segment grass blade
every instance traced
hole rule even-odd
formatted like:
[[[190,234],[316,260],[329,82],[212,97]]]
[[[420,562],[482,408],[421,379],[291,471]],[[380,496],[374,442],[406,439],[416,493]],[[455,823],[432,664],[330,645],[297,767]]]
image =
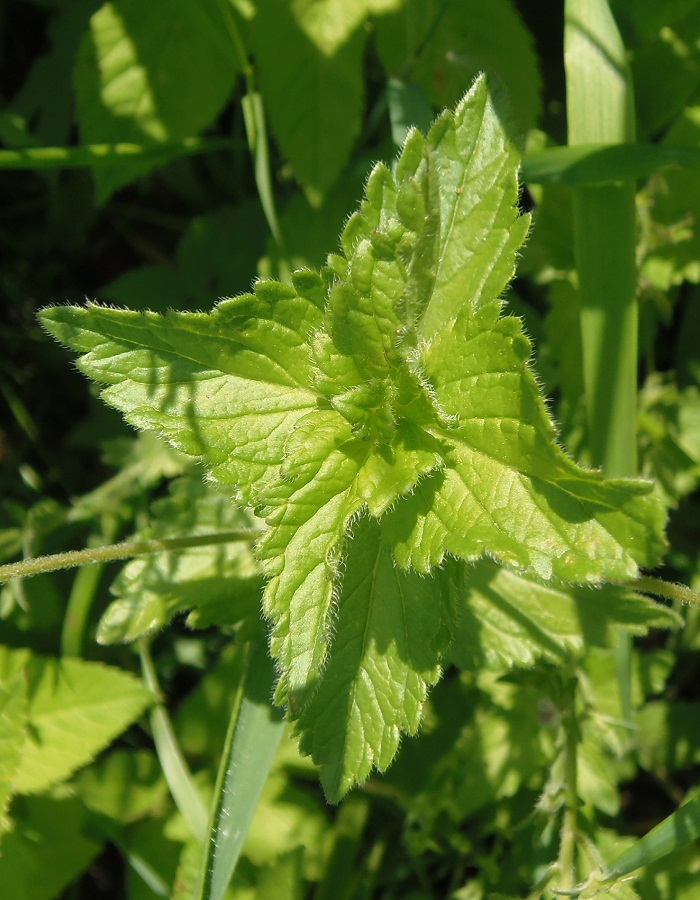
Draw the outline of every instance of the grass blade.
[[[602,884],[615,881],[631,873],[642,866],[646,866],[663,858],[675,851],[700,838],[700,795],[678,809],[625,851],[615,860],[602,870]]]
[[[285,727],[284,711],[272,706],[271,701],[275,677],[272,663],[264,641],[256,641],[250,645],[239,697],[233,708],[220,767],[211,819],[211,837],[203,856],[198,885],[193,900],[221,900],[224,896],[238,860],[261,793]]]
[[[637,475],[637,435],[636,431],[638,342],[638,309],[636,297],[636,213],[634,180],[608,185],[575,188],[573,195],[575,253],[579,282],[584,384],[589,432],[588,439],[592,465],[602,467],[610,478]],[[567,83],[568,143],[574,146],[594,142],[615,145],[635,141],[634,97],[625,48],[606,0],[565,0],[565,63]],[[621,633],[615,655],[623,716],[631,724],[633,715],[631,696],[631,638]]]
[[[607,184],[644,178],[663,168],[677,168],[700,169],[700,147],[679,147],[644,144],[628,144],[608,145],[597,143],[588,143],[575,146],[552,147],[545,150],[526,154],[522,163],[522,171],[524,182],[532,184],[553,184],[579,186]]]

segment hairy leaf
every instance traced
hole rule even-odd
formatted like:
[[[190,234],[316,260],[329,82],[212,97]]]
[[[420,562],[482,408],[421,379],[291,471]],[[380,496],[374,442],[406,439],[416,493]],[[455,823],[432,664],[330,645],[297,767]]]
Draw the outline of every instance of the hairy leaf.
[[[620,585],[606,585],[596,588],[577,586],[564,587],[544,584],[502,568],[492,561],[484,560],[460,574],[463,580],[458,594],[454,641],[449,650],[450,660],[461,668],[470,671],[487,667],[499,670],[517,665],[530,667],[538,658],[563,663],[573,654],[592,646],[610,646],[618,626],[636,635],[646,634],[650,628],[678,627],[682,621],[674,611]]]
[[[241,499],[265,519],[269,528],[256,549],[268,580],[263,599],[280,676],[276,695],[300,721],[305,746],[320,761],[328,796],[337,797],[375,765],[384,770],[396,751],[401,732],[416,730],[427,685],[434,682],[449,626],[450,579],[442,575],[429,580],[393,565],[428,573],[448,555],[472,561],[486,554],[541,578],[590,583],[633,577],[639,565],[654,566],[663,547],[663,508],[646,483],[629,480],[606,481],[600,473],[580,469],[560,448],[528,361],[530,345],[517,318],[501,316],[500,296],[511,276],[529,221],[517,212],[517,155],[500,101],[482,77],[455,110],[441,115],[425,137],[413,129],[393,170],[379,163],[368,179],[365,201],[345,225],[339,254],[331,255],[321,276],[305,269],[295,273],[292,286],[258,281],[252,294],[221,302],[211,313],[139,314],[96,307],[53,309],[43,313],[43,322],[60,340],[81,352],[80,368],[106,386],[102,396],[138,427],[158,430],[183,451],[202,458],[215,478],[236,487]]]
[[[371,520],[362,520],[356,528],[347,558],[347,568],[334,625],[337,633],[316,692],[300,717],[304,734],[300,749],[311,753],[321,765],[322,780],[328,797],[340,797],[358,780],[365,780],[373,766],[385,771],[397,751],[402,732],[416,733],[428,687],[439,678],[438,660],[446,638],[443,586],[440,578],[422,579],[417,573],[401,571],[394,565],[388,548],[382,541],[380,524]]]
[[[97,640],[105,644],[132,640],[162,628],[178,611],[190,611],[187,623],[195,627],[236,624],[246,619],[259,620],[259,598],[261,587],[259,570],[248,543],[242,542],[226,545],[217,544],[159,553],[129,561],[110,589],[116,597],[104,613],[97,629]],[[160,539],[184,535],[209,534],[227,530],[250,529],[253,525],[252,516],[231,502],[231,491],[216,484],[186,477],[173,482],[169,496],[153,504],[153,521],[149,528],[138,533],[137,540]]]

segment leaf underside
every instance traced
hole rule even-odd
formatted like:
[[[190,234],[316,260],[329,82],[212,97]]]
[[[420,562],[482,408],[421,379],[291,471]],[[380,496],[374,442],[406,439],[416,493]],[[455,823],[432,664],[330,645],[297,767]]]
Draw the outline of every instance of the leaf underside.
[[[137,428],[157,430],[179,449],[203,459],[214,479],[234,486],[239,499],[267,521],[268,528],[256,551],[268,580],[262,605],[272,625],[271,650],[278,666],[277,702],[285,702],[302,733],[302,744],[320,764],[327,796],[335,800],[374,766],[384,770],[397,750],[401,733],[416,731],[428,685],[434,683],[453,627],[450,611],[456,581],[447,576],[446,556],[472,562],[486,555],[540,579],[592,584],[635,577],[639,566],[655,566],[663,547],[663,510],[645,482],[609,479],[578,467],[560,448],[528,360],[532,349],[519,319],[502,315],[499,298],[513,274],[516,255],[526,235],[529,218],[518,214],[517,155],[499,97],[481,77],[454,111],[440,115],[426,136],[411,130],[394,169],[378,163],[368,180],[365,199],[342,231],[341,253],[331,255],[323,272],[296,271],[291,284],[256,282],[253,293],[219,303],[211,313],[144,314],[95,306],[52,308],[41,319],[54,336],[80,353],[80,369],[106,387],[101,395]]]

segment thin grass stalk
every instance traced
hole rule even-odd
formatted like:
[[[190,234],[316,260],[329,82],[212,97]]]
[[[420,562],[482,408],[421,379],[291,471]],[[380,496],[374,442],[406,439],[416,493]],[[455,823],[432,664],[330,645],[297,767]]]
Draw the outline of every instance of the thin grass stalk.
[[[579,282],[584,383],[591,461],[613,478],[637,475],[637,340],[635,183],[628,181],[614,184],[573,189],[575,252]],[[567,86],[568,142],[571,146],[594,143],[608,145],[631,143],[635,140],[633,88],[624,46],[606,0],[565,0],[565,62]],[[631,682],[631,637],[621,633],[615,657],[623,716],[630,724],[632,720]]]

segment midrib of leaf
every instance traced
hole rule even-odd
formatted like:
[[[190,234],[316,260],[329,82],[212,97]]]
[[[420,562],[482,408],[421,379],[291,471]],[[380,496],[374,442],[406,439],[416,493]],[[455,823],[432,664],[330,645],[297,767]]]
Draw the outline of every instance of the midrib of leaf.
[[[242,350],[263,360],[273,362],[279,369],[281,377],[278,381],[273,381],[269,377],[252,379],[246,378],[223,367],[211,368],[209,373],[205,371],[201,373],[200,378],[215,377],[222,375],[241,380],[298,388],[320,399],[321,395],[296,378],[290,385],[289,370],[284,368],[272,355],[263,354],[256,350],[250,349],[243,340],[236,340],[234,336],[217,335],[216,340],[219,345],[229,345],[229,353],[233,356]],[[151,344],[144,343],[143,337],[130,340],[121,336],[113,336],[113,340],[123,343],[133,350],[151,349],[171,358],[173,364],[183,359],[194,364],[211,367],[211,361],[173,347],[155,342]],[[198,331],[193,327],[185,327],[184,330],[199,338],[212,338],[206,332]],[[296,337],[297,333],[287,328],[286,331]],[[158,382],[162,384],[169,382]],[[299,341],[298,346],[302,346]]]
[[[464,154],[469,156],[470,165],[464,167],[462,176],[458,187],[454,189],[455,201],[452,205],[451,211],[442,242],[442,250],[438,257],[438,263],[435,280],[436,284],[440,281],[440,271],[445,259],[445,248],[451,246],[453,232],[457,218],[457,214],[460,209],[460,197],[469,183],[478,179],[471,173],[471,156],[468,151]],[[486,190],[491,189],[498,180],[498,176],[504,171],[506,160],[501,159],[500,166],[494,166],[495,174],[492,182],[484,186]],[[495,222],[500,211],[500,206],[491,214],[490,225]],[[477,138],[473,146],[479,145],[483,124],[483,118]],[[453,279],[459,277],[461,273],[457,272],[445,284],[450,284]],[[483,280],[484,282],[491,270],[484,273]],[[483,169],[481,171],[479,180],[483,180]],[[474,250],[469,255],[474,256]]]
[[[369,627],[372,616],[372,609],[375,601],[377,574],[381,557],[381,545],[379,545],[377,551],[371,575],[371,582],[370,595],[362,640],[362,647],[358,662],[357,671],[358,674],[363,671],[362,661],[366,658],[366,653],[368,642]],[[352,709],[358,708],[357,700],[358,678],[356,675],[353,682],[352,697]],[[348,747],[349,729],[346,728],[344,732],[341,757],[345,758]],[[404,632],[405,630],[405,616],[404,618]]]
[[[456,243],[463,243],[455,235],[459,213],[469,201],[471,209],[478,208],[483,196],[494,190],[500,179],[505,181],[499,201],[481,225],[481,234],[488,236],[486,251],[491,254],[492,263],[486,265],[478,243],[468,249],[470,261],[478,257],[481,263],[481,275],[475,296],[464,298],[476,308],[480,305],[483,289],[498,264],[502,264],[501,253],[512,236],[507,228],[495,229],[494,225],[502,215],[504,206],[511,211],[517,189],[515,175],[511,174],[510,185],[502,177],[513,161],[514,151],[505,144],[506,135],[497,135],[504,144],[495,155],[492,141],[488,148],[485,165],[482,143],[485,139],[486,113],[491,98],[485,97],[478,110],[479,124],[476,134],[465,147],[458,146],[462,135],[459,125],[450,122],[449,135],[442,134],[436,144],[429,144],[427,151],[429,177],[431,155],[437,153],[443,140],[454,140],[455,159],[450,158],[450,164],[464,163],[456,185],[449,186],[438,183],[439,202],[441,214],[448,204],[449,214],[444,228],[440,227],[438,258],[430,296],[427,300],[420,324],[420,330],[424,338],[429,340],[448,324],[449,320],[457,315],[459,310],[446,310],[442,298],[456,279],[464,279],[464,266],[458,268],[447,280],[441,280],[441,273],[448,255],[448,249]],[[474,196],[467,190],[468,186],[480,184],[481,190]],[[503,230],[503,237],[497,247],[493,241],[497,230]],[[428,137],[428,143],[434,132],[442,123],[438,120]],[[442,174],[439,169],[434,177],[442,181]],[[512,273],[503,279],[504,285]],[[449,171],[445,181],[450,182]],[[483,151],[475,156],[476,149]],[[461,107],[459,116],[465,113]],[[522,216],[523,223],[529,221]]]

